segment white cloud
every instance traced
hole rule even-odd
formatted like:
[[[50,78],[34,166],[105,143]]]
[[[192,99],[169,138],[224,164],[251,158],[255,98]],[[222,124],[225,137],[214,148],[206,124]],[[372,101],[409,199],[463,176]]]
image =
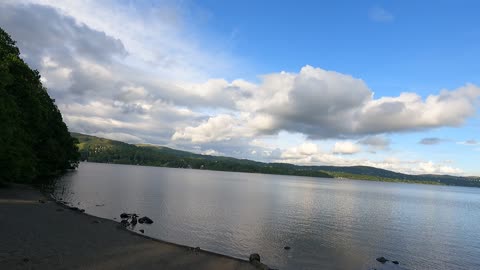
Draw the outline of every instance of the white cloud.
[[[216,156],[220,156],[224,155],[224,154],[216,150],[210,149],[204,151],[202,151],[201,154],[206,155]]]
[[[313,139],[336,138],[349,138],[370,135],[396,132],[415,131],[447,126],[456,127],[462,125],[465,120],[475,114],[480,94],[480,87],[470,84],[452,91],[443,90],[437,95],[430,95],[424,100],[418,95],[414,93],[403,93],[396,97],[383,97],[375,99],[372,92],[362,80],[344,74],[306,66],[297,74],[283,72],[264,76],[262,82],[249,97],[239,101],[237,105],[240,110],[250,110],[252,118],[259,114],[268,119],[268,125],[258,132],[273,134],[282,130],[302,133]]]
[[[188,5],[173,1],[161,1],[161,3],[151,3],[147,6],[129,4],[114,0],[96,1],[66,1],[44,0],[16,0],[5,2],[13,5],[28,4],[36,4],[53,8],[62,15],[74,18],[75,21],[101,33],[106,33],[110,36],[121,41],[129,55],[126,59],[130,65],[141,68],[150,67],[144,71],[150,76],[161,75],[161,77],[178,80],[197,80],[206,79],[212,74],[218,74],[218,71],[225,71],[230,70],[233,59],[224,51],[219,48],[213,53],[203,48],[204,44],[189,35],[189,26],[183,17],[185,12],[191,16],[195,16],[194,11],[188,9]]]
[[[230,115],[225,114],[222,114],[212,117],[195,127],[188,127],[176,130],[172,137],[172,140],[188,140],[194,143],[202,143],[220,141],[227,141],[234,138],[245,137],[249,137],[253,135],[240,123],[238,119]]]
[[[354,143],[350,141],[341,141],[335,143],[332,152],[336,154],[344,154],[349,155],[357,153],[361,151],[361,148],[357,145]]]
[[[370,166],[403,173],[414,174],[452,174],[459,175],[464,174],[462,170],[452,166],[451,161],[446,161],[438,163],[422,160],[404,160],[392,156],[377,160],[364,158],[357,158],[350,156],[338,155],[318,150],[305,152],[300,150],[305,147],[302,143],[301,145],[293,147],[284,150],[278,159],[274,161],[279,162],[291,163],[301,165],[321,165],[344,166]],[[309,149],[315,149],[312,145]]]
[[[285,150],[281,155],[281,159],[301,160],[307,159],[311,160],[311,157],[316,155],[320,153],[317,145],[313,143],[306,142],[298,146]],[[295,162],[296,163],[299,161]]]

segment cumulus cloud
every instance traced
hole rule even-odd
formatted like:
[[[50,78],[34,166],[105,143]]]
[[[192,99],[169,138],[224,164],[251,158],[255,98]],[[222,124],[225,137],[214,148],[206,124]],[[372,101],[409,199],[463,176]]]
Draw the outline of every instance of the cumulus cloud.
[[[292,163],[298,163],[298,160],[305,162],[306,159],[310,162],[314,156],[320,153],[318,146],[315,144],[306,142],[298,146],[290,148],[286,150],[281,154],[281,158],[283,159],[292,160],[296,160]]]
[[[225,114],[221,114],[210,118],[199,125],[195,127],[187,127],[182,129],[178,129],[172,136],[172,140],[188,140],[194,143],[202,143],[218,141],[227,141],[233,138],[246,137],[251,136],[249,134],[249,130],[240,123],[238,119],[230,115]]]
[[[212,149],[210,149],[200,152],[204,155],[219,156],[225,155],[224,154],[216,150]]]
[[[460,175],[464,172],[459,168],[452,166],[451,161],[444,161],[436,163],[432,161],[420,160],[406,160],[393,157],[388,157],[377,160],[362,158],[357,158],[353,156],[348,157],[336,155],[335,153],[323,152],[312,144],[302,144],[284,150],[276,162],[281,162],[298,164],[303,165],[321,165],[344,166],[370,166],[394,171],[403,173],[414,174],[449,174]],[[307,149],[307,151],[302,151],[302,149]]]
[[[468,118],[475,114],[480,94],[480,88],[470,84],[452,91],[443,90],[437,95],[430,95],[424,100],[418,95],[414,93],[403,93],[396,97],[382,97],[375,100],[373,93],[362,80],[343,74],[309,66],[304,66],[299,73],[277,73],[264,76],[262,82],[250,97],[238,102],[238,107],[245,110],[249,109],[253,115],[260,114],[269,120],[269,125],[258,131],[264,133],[271,134],[282,130],[306,134],[310,139],[341,138],[351,138],[361,136],[397,132],[415,131],[447,126],[460,126]]]
[[[305,66],[297,73],[288,73],[284,72],[264,75],[260,84],[254,87],[250,84],[248,89],[239,89],[243,98],[237,98],[236,108],[247,116],[244,126],[256,127],[257,134],[275,134],[281,131],[297,132],[305,134],[311,139],[344,138],[352,138],[387,133],[417,131],[447,126],[456,127],[462,125],[467,118],[475,115],[480,93],[480,87],[470,84],[451,91],[443,90],[437,95],[430,95],[424,100],[416,93],[403,93],[396,97],[383,97],[375,99],[373,93],[362,80],[343,74],[309,66]]]
[[[350,141],[343,141],[339,142],[336,142],[334,145],[333,150],[332,152],[336,154],[342,154],[349,155],[357,153],[361,151],[361,148],[357,145],[354,143]]]

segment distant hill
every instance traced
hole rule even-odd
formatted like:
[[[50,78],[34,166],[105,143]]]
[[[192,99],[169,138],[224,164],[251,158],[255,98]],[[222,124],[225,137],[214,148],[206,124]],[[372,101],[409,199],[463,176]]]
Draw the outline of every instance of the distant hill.
[[[71,135],[79,140],[78,146],[81,156],[81,160],[85,161],[106,163],[127,164],[181,168],[204,169],[210,170],[289,175],[331,178],[343,178],[391,182],[404,182],[443,185],[451,185],[480,187],[480,177],[464,177],[444,175],[409,175],[367,166],[352,166],[348,167],[332,166],[301,166],[285,163],[266,163],[243,159],[239,159],[228,157],[204,155],[174,149],[166,147],[143,144],[135,145],[108,139],[76,133]]]

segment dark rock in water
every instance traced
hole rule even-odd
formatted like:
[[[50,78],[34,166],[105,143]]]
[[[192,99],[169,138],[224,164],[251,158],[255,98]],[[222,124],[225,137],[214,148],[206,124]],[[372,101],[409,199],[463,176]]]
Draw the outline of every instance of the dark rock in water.
[[[120,223],[125,226],[128,226],[129,224],[128,220],[125,220],[125,219],[120,222]]]
[[[119,216],[123,219],[125,219],[129,218],[130,215],[126,213],[123,213]]]
[[[286,250],[290,250],[292,248],[288,246],[285,246],[284,249]]]
[[[133,215],[131,221],[131,225],[134,226],[137,224],[137,220],[136,215]]]
[[[397,261],[392,261],[392,263],[398,265],[400,263]]]
[[[252,262],[256,261],[260,262],[261,261],[260,256],[258,253],[254,253],[249,256],[249,261]]]
[[[144,233],[144,230],[142,229],[138,230],[142,233]]]
[[[91,222],[94,224],[99,224],[101,222],[97,220],[95,220]]]
[[[139,219],[138,218],[138,222],[142,224],[144,223],[148,224],[152,224],[153,222],[154,221],[149,218],[145,216],[146,217],[143,217]]]
[[[70,207],[70,209],[74,211],[78,211],[80,209],[77,207]]]
[[[388,261],[387,259],[382,256],[383,257],[376,258],[377,261],[383,264]]]
[[[80,212],[84,213],[86,211],[83,209],[79,209]]]
[[[195,252],[198,252],[202,249],[200,247],[196,247],[193,249]]]

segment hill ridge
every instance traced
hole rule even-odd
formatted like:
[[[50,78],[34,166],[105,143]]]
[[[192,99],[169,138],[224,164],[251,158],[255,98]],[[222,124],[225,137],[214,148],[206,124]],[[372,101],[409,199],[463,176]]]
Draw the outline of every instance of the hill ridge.
[[[148,144],[129,144],[124,142],[72,132],[72,136],[79,140],[79,147],[82,160],[105,163],[127,164],[153,166],[181,168],[204,169],[222,171],[242,172],[319,177],[328,178],[343,178],[390,182],[400,182],[430,184],[480,187],[480,177],[468,177],[445,175],[413,175],[367,166],[343,166],[309,165],[305,166],[286,163],[269,163],[245,159],[241,159],[225,156],[204,155],[157,145]]]

